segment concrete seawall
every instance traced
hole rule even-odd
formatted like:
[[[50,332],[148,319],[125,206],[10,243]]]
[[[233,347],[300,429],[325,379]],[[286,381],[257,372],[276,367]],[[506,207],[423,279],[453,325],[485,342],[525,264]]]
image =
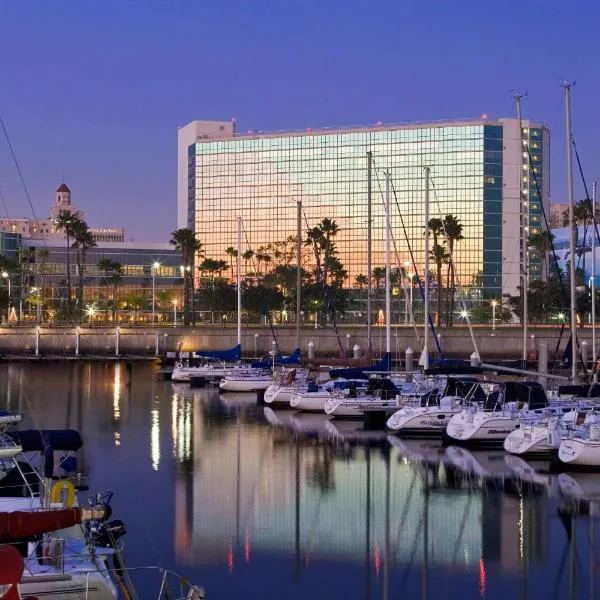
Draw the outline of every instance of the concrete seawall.
[[[160,328],[49,327],[0,328],[0,355],[36,355],[65,355],[69,356],[134,354],[151,356],[162,355],[180,350],[185,352],[203,349],[228,349],[237,343],[236,327]],[[301,349],[306,354],[308,342],[313,342],[316,355],[340,355],[340,345],[351,356],[354,345],[366,348],[366,327],[345,327],[340,329],[340,341],[332,329],[303,329],[301,333]],[[522,353],[523,333],[519,328],[498,329],[494,332],[481,328],[474,331],[475,340],[483,360],[495,358],[520,358]],[[468,358],[474,348],[467,328],[440,329],[440,344],[446,356]],[[244,354],[253,356],[266,353],[274,347],[271,333],[268,328],[248,327],[242,331],[242,349]],[[539,342],[546,342],[552,356],[561,332],[559,327],[530,328],[528,340],[528,351],[537,350]],[[391,349],[393,354],[403,354],[407,347],[413,347],[416,355],[420,348],[413,328],[399,327],[392,329]],[[296,333],[294,328],[277,328],[276,333],[280,351],[290,353],[295,347]],[[379,355],[385,350],[385,328],[375,327],[372,336],[374,352]],[[579,341],[585,340],[591,349],[591,328],[579,329]],[[569,333],[565,330],[561,343],[561,351],[567,344]],[[432,354],[436,352],[435,341],[430,339]],[[423,331],[419,327],[419,336],[422,341]]]

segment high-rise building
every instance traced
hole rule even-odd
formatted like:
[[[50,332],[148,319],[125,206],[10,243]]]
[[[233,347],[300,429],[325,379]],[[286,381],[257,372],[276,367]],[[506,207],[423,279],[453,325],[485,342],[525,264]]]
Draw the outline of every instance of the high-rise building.
[[[463,238],[455,243],[454,258],[460,283],[475,295],[495,296],[518,293],[522,260],[522,214],[527,214],[530,234],[542,229],[541,203],[549,207],[549,130],[542,124],[523,119],[520,130],[517,119],[493,120],[482,119],[466,121],[376,126],[361,128],[237,134],[232,122],[195,121],[178,130],[178,227],[189,227],[197,233],[209,258],[228,260],[225,248],[236,245],[236,218],[241,216],[244,230],[244,252],[280,242],[296,233],[297,200],[303,203],[303,232],[326,217],[334,219],[340,229],[335,239],[339,257],[348,273],[347,286],[353,286],[356,276],[367,273],[367,152],[372,155],[372,266],[385,265],[384,171],[390,172],[394,267],[415,260],[417,272],[422,276],[424,239],[424,166],[430,167],[431,185],[429,218],[444,218],[448,213],[461,219]],[[529,255],[530,273],[533,278],[541,275],[539,256]],[[431,279],[435,280],[435,265],[431,264]],[[248,272],[257,266],[244,263]],[[444,265],[444,286],[447,269]]]

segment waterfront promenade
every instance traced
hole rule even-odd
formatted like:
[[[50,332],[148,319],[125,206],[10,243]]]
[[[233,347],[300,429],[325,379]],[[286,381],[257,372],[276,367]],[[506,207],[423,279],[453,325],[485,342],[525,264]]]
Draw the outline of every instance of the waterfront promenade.
[[[237,340],[237,329],[233,327],[204,326],[195,328],[149,327],[62,327],[35,326],[0,328],[0,354],[3,358],[23,356],[108,357],[131,355],[150,358],[176,352],[187,352],[204,349],[226,349],[235,345]],[[363,351],[366,347],[366,326],[349,326],[339,328],[339,341],[333,328],[319,329],[308,327],[301,329],[301,350],[306,355],[311,342],[316,356],[340,355],[340,347],[351,357],[356,345]],[[519,359],[522,355],[523,333],[519,327],[491,328],[474,328],[475,341],[482,359]],[[445,356],[468,359],[474,349],[468,329],[461,326],[449,329],[441,328],[439,342]],[[242,329],[242,351],[245,356],[263,355],[274,348],[272,333],[268,327],[249,326]],[[528,352],[536,352],[541,342],[547,343],[550,354],[554,352],[560,333],[560,326],[531,327],[528,333]],[[393,355],[403,355],[408,346],[414,349],[416,356],[421,346],[412,327],[400,326],[392,328],[391,350]],[[296,346],[296,331],[294,327],[276,327],[276,334],[280,352],[290,353]],[[385,351],[385,327],[373,327],[373,352],[378,356]],[[591,328],[583,328],[578,331],[580,342],[585,341],[591,349]],[[565,328],[561,343],[561,350],[567,344],[569,333]],[[430,348],[433,356],[437,351],[435,341],[430,338]],[[423,339],[422,327],[418,327],[419,340]]]

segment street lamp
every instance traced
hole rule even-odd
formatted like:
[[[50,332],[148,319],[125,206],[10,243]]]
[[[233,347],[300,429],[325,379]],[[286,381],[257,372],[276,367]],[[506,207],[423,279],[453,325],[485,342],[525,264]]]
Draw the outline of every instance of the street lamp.
[[[411,321],[411,325],[414,325],[414,316],[413,295],[413,287],[414,287],[413,283],[414,273],[411,272],[407,274],[409,279],[410,285],[410,295]]]
[[[7,280],[8,286],[8,302],[7,315],[7,319],[10,319],[11,294],[11,287],[10,274],[6,271],[2,271],[1,276]]]
[[[95,304],[88,304],[85,311],[87,315],[89,320],[89,324],[92,324],[93,318],[97,312]]]
[[[152,276],[152,324],[155,325],[155,280],[156,270],[161,266],[159,262],[154,262],[152,266],[151,272]]]
[[[495,299],[491,301],[492,313],[492,330],[495,331],[496,307],[498,304],[497,299],[496,301]]]

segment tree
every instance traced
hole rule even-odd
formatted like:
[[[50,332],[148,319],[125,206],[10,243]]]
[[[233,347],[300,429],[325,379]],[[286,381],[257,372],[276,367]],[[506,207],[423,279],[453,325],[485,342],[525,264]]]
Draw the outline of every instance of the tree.
[[[539,254],[542,262],[542,279],[546,282],[548,275],[547,261],[548,253],[552,247],[554,236],[550,231],[545,230],[538,233],[531,234],[528,239],[529,249]]]
[[[360,274],[355,276],[355,283],[361,290],[363,287],[368,285],[368,280],[367,276],[363,274]]]
[[[576,203],[573,208],[573,221],[572,225],[574,232],[575,244],[576,252],[583,252],[583,268],[585,272],[585,248],[583,248],[578,250],[579,239],[578,241],[578,229],[579,225],[583,225],[591,221],[591,203],[589,199],[585,199]],[[569,210],[563,212],[563,226],[569,226]],[[585,236],[582,244],[585,246]]]
[[[433,246],[430,252],[430,258],[436,263],[437,283],[437,312],[435,321],[436,325],[440,325],[441,321],[442,301],[442,265],[447,259],[447,254],[445,248],[439,244],[439,238],[443,231],[443,221],[438,218],[431,218],[427,224],[433,238]],[[425,273],[425,277],[429,280],[429,274]]]
[[[142,309],[147,303],[147,298],[143,295],[136,292],[132,292],[125,299],[128,309],[133,309],[134,314],[133,317],[133,323],[137,323],[137,316],[138,310]]]
[[[182,256],[182,271],[184,282],[183,304],[184,320],[184,327],[190,324],[190,306],[193,301],[193,294],[189,291],[193,289],[193,267],[195,256],[203,256],[202,243],[196,237],[195,233],[190,228],[181,228],[172,232],[170,242]]]
[[[72,312],[72,300],[71,295],[72,291],[71,284],[71,239],[73,236],[73,226],[77,219],[77,217],[69,211],[61,211],[56,222],[56,229],[64,231],[66,238],[67,253],[66,254],[66,273],[67,295],[67,316],[70,320]]]
[[[233,281],[234,277],[234,258],[237,258],[238,254],[238,251],[232,246],[230,246],[226,248],[226,253],[229,257],[230,259],[231,273],[231,278]]]
[[[122,278],[123,272],[123,267],[120,263],[107,258],[102,258],[97,264],[100,271],[104,274],[106,282],[112,284],[113,319],[116,324],[117,321],[117,288]],[[105,320],[108,321],[108,301],[105,306]]]
[[[375,282],[375,286],[378,290],[381,286],[381,282],[382,278],[385,282],[386,272],[386,267],[378,266],[373,269],[372,276]]]
[[[227,265],[226,261],[207,258],[198,266],[201,273],[208,272],[211,276],[211,288],[214,296],[215,286],[215,274],[218,274],[220,279],[223,270],[227,269]],[[214,323],[214,308],[211,309],[211,323],[215,324]],[[211,306],[214,306],[214,302],[211,301]]]
[[[249,313],[258,315],[265,314],[270,311],[276,309],[280,309],[283,303],[284,299],[283,293],[276,288],[269,288],[261,284],[254,286],[244,286],[242,293],[242,300],[244,308]]]
[[[454,251],[456,242],[464,239],[463,233],[463,226],[460,222],[460,219],[454,215],[448,214],[443,221],[443,227],[448,245],[448,255],[449,253],[447,280],[447,292],[448,296],[447,301],[446,320],[447,326],[452,326],[454,309],[455,287],[455,258]]]
[[[434,244],[433,248],[430,251],[430,257],[435,263],[436,267],[437,289],[437,307],[435,323],[438,327],[441,323],[443,293],[442,272],[443,265],[448,261],[449,255],[447,252],[445,247],[439,244]]]
[[[74,240],[72,245],[77,251],[76,255],[78,275],[78,291],[77,295],[80,314],[82,314],[83,308],[83,295],[84,285],[85,263],[87,250],[96,246],[96,243],[88,227],[86,222],[76,218],[72,225],[72,233]]]

